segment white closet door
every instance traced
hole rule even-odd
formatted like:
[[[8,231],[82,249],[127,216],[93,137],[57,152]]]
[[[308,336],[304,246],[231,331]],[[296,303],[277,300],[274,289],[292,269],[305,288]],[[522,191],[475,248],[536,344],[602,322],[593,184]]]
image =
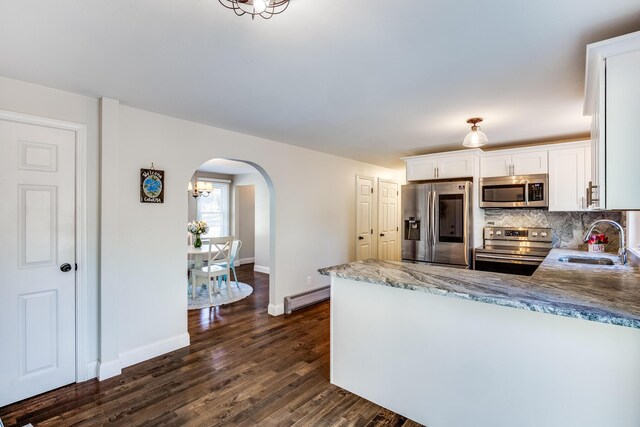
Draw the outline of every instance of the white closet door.
[[[383,180],[379,180],[378,187],[378,229],[379,233],[378,242],[378,259],[387,260],[398,260],[399,248],[398,236],[399,232],[398,212],[399,206],[399,186],[397,182]]]
[[[0,207],[0,337],[2,344],[0,355],[0,406],[38,394],[75,381],[75,192],[75,132],[0,120],[0,190],[3,200]],[[68,272],[60,271],[63,264],[68,264]]]
[[[374,179],[369,177],[356,176],[356,195],[357,199],[356,212],[356,260],[370,259],[374,257],[373,250],[373,243],[375,240],[373,237],[373,228],[372,217],[374,206],[374,192],[373,194]]]

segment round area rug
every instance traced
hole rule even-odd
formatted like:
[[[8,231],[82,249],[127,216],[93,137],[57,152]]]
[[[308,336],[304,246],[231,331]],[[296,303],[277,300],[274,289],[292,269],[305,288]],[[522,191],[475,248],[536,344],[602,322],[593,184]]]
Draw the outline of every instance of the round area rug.
[[[247,297],[253,293],[253,289],[250,285],[238,281],[239,289],[235,281],[231,281],[229,285],[231,290],[229,292],[223,283],[223,287],[217,294],[213,293],[213,304],[210,303],[208,292],[206,287],[200,287],[196,288],[196,294],[195,298],[188,297],[188,309],[191,310],[206,308],[219,306],[239,301]]]

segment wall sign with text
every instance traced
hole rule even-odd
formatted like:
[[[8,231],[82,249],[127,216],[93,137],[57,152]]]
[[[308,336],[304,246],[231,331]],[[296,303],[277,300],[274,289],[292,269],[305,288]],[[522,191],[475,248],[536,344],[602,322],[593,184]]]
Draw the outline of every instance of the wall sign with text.
[[[164,171],[154,169],[152,165],[152,169],[140,169],[140,203],[164,203]]]

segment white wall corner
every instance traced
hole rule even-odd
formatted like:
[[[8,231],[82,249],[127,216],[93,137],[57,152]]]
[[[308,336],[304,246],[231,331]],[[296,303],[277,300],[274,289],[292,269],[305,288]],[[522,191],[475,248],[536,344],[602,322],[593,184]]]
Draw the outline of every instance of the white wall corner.
[[[120,280],[119,275],[120,267],[119,258],[121,251],[118,237],[120,228],[119,215],[121,192],[118,181],[120,176],[119,167],[119,156],[120,132],[119,128],[120,106],[116,99],[100,98],[100,157],[101,161],[100,192],[100,253],[99,258],[100,270],[99,303],[100,301],[99,336],[99,360],[117,361],[117,368],[113,366],[115,362],[100,363],[99,376],[100,380],[119,374],[121,370],[120,363],[118,359],[119,347],[119,324],[117,320],[119,316]]]
[[[190,345],[190,337],[188,333],[185,333],[180,335],[153,343],[148,345],[124,352],[120,354],[120,359],[123,367],[127,367],[153,358]]]
[[[121,374],[122,370],[121,363],[119,359],[104,363],[99,361],[97,363],[97,378],[101,381],[114,377]]]
[[[254,267],[254,271],[257,272],[268,274],[270,274],[270,268],[265,266],[255,265]]]
[[[268,306],[268,314],[272,316],[279,316],[284,314],[284,304],[274,304],[270,303]]]
[[[96,360],[86,364],[86,375],[85,380],[88,380],[99,377],[99,362],[100,361]]]

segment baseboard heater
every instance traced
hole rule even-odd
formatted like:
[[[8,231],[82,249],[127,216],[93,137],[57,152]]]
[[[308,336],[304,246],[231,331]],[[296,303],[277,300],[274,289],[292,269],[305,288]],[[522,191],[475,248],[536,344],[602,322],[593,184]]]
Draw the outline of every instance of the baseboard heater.
[[[294,311],[326,300],[330,299],[330,286],[326,286],[302,293],[285,297],[284,302],[284,309],[286,314],[290,314]]]

